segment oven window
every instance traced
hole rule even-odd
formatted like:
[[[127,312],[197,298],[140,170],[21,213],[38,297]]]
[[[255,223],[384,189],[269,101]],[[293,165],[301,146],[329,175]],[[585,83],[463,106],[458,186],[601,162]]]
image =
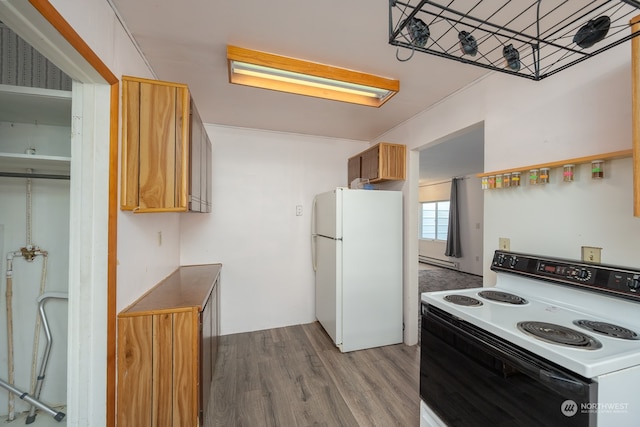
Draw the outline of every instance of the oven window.
[[[534,356],[508,343],[490,341],[499,339],[483,331],[464,330],[473,327],[461,321],[456,325],[446,323],[432,312],[422,315],[420,386],[421,399],[449,426],[560,426],[588,426],[590,414],[579,411],[580,404],[595,400],[596,383],[570,375],[566,377],[556,367],[541,359],[533,360]]]

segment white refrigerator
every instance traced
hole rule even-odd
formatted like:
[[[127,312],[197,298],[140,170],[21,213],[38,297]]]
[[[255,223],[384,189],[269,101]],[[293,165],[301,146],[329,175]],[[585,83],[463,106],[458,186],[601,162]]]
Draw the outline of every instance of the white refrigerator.
[[[402,297],[403,293],[402,272],[402,193],[398,191],[366,190],[339,188],[317,195],[314,200],[312,216],[312,256],[315,273],[315,301],[316,317],[338,348],[344,352],[395,344],[403,342]]]

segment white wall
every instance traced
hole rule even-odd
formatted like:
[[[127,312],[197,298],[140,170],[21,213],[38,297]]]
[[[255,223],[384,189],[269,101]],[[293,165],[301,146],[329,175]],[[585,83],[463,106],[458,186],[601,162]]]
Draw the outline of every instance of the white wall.
[[[406,144],[413,149],[484,120],[485,128],[485,171],[498,170],[621,150],[631,148],[630,44],[625,44],[539,82],[535,82],[498,73],[492,74],[385,134],[380,139]],[[521,188],[514,191],[485,191],[484,210],[484,283],[489,286],[495,282],[495,277],[488,267],[499,237],[510,237],[512,250],[572,258],[578,258],[580,245],[603,246],[603,262],[637,266],[640,250],[631,237],[640,233],[640,220],[632,216],[631,161],[627,159],[609,163],[610,176],[601,182],[591,182],[582,171],[580,179],[568,188],[559,182],[544,188]],[[416,213],[405,229],[405,240],[416,235],[418,220]],[[418,183],[407,181],[403,190],[410,200]],[[417,321],[407,327],[407,335],[417,337]],[[409,295],[417,294],[417,287],[412,283],[404,283]],[[404,319],[412,321],[413,316]]]
[[[460,231],[460,241],[462,249],[462,256],[458,258],[445,256],[446,241],[419,239],[419,255],[458,263],[460,271],[478,275],[482,275],[483,271],[483,193],[480,179],[473,175],[467,175],[459,184],[458,188]],[[450,196],[451,181],[422,185],[419,189],[419,202],[448,200]]]
[[[213,210],[211,214],[185,214],[180,217],[181,234],[180,241],[181,265],[222,262],[221,285],[221,334],[229,334],[313,322],[315,318],[314,274],[312,269],[310,247],[311,210],[313,197],[318,193],[347,184],[347,158],[367,147],[365,142],[207,125],[206,129],[213,143]],[[303,205],[303,216],[296,216],[296,205]]]

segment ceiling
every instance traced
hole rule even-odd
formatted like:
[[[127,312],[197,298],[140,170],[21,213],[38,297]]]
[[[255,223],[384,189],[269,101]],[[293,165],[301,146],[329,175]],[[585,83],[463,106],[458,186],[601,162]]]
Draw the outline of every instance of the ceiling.
[[[388,131],[492,71],[464,63],[419,52],[406,61],[398,61],[412,56],[410,50],[389,45],[389,2],[381,0],[327,0],[323,1],[279,0],[212,1],[208,0],[108,0],[117,12],[152,68],[156,78],[188,84],[204,123],[350,139],[370,142],[380,138]],[[363,106],[229,84],[226,57],[227,44],[378,75],[400,80],[400,92],[379,108]],[[429,182],[483,171],[483,132],[480,126],[421,152],[421,182]],[[477,2],[500,10],[505,0],[478,0],[467,6],[473,10]]]
[[[218,124],[367,141],[371,141],[485,74],[488,70],[425,54],[417,54],[410,61],[402,62],[396,59],[397,48],[388,44],[389,6],[387,1],[355,0],[327,0],[323,1],[277,0],[214,1],[202,0],[111,0],[159,79],[188,84],[204,122]],[[229,84],[226,57],[227,44],[369,73],[400,80],[400,92],[380,108],[362,106]],[[398,54],[403,58],[409,56],[404,48]]]
[[[419,183],[422,184],[438,182],[448,180],[454,177],[459,177],[476,174],[484,171],[484,126],[482,124],[473,126],[447,138],[437,144],[428,147],[420,151]]]

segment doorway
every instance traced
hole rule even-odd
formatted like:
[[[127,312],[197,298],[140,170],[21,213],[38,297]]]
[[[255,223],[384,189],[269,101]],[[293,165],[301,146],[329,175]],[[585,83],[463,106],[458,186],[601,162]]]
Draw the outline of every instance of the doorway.
[[[420,219],[418,250],[420,262],[440,266],[467,273],[482,276],[483,266],[483,193],[481,187],[481,181],[475,174],[484,172],[484,123],[478,123],[447,136],[420,149],[418,196]],[[456,258],[445,256],[449,212],[438,212],[438,208],[449,208],[452,182],[452,178],[457,178],[459,225],[462,256]]]
[[[117,114],[117,99],[118,81],[46,0],[5,0],[0,3],[0,20],[14,31],[72,78],[71,147],[69,194],[69,241],[67,351],[67,420],[70,425],[108,425],[114,399],[107,377],[114,373],[113,360],[109,355],[115,353],[114,333],[109,314],[115,305],[115,222],[113,214],[115,203],[113,175],[110,171],[117,162],[117,144],[113,143],[118,128],[112,125],[111,106],[115,101],[114,110]]]

